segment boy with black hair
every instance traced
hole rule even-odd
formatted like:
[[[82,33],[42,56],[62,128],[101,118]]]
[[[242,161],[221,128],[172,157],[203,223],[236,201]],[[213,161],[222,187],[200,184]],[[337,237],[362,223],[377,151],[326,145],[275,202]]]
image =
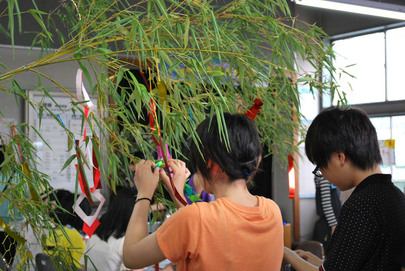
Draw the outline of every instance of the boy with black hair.
[[[392,183],[390,174],[382,174],[379,165],[382,161],[378,144],[376,131],[365,112],[359,109],[350,107],[346,108],[332,107],[321,112],[314,120],[308,130],[305,142],[305,148],[307,157],[316,167],[313,173],[322,175],[341,190],[345,190],[355,187],[351,195],[342,207],[335,232],[332,236],[326,250],[324,262],[310,253],[302,251],[293,252],[285,247],[284,260],[292,265],[295,270],[347,270],[400,270],[399,253],[405,248],[405,195]]]

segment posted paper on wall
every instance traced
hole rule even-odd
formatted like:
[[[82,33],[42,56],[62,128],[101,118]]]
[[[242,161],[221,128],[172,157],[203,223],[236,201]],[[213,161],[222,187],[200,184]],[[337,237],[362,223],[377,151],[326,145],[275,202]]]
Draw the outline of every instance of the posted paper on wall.
[[[379,140],[379,142],[380,152],[382,157],[383,165],[395,165],[395,139],[390,139],[386,140]]]

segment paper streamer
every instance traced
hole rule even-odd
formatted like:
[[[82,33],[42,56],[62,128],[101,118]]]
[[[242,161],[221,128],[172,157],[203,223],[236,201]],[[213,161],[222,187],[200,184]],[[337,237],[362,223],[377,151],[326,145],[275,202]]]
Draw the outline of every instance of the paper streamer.
[[[92,169],[92,171],[94,186],[89,190],[92,192],[96,189],[102,189],[100,181],[101,174],[99,169],[99,165],[95,152],[95,148],[98,148],[98,144],[96,140],[98,138],[95,136],[93,136],[91,141],[87,144],[86,149],[86,158],[88,163]]]
[[[84,100],[87,101],[86,104],[91,110],[94,106],[94,104],[92,103],[86,90],[83,83],[83,73],[81,69],[79,69],[77,70],[76,79],[76,94],[78,101],[82,101],[82,95],[84,96]]]
[[[163,158],[163,151],[161,146],[159,145],[157,145],[157,159],[159,160]],[[167,143],[165,143],[166,151],[166,155],[167,159],[171,159],[171,156],[169,152]]]
[[[81,69],[77,69],[76,80],[76,95],[79,102],[83,100],[83,95],[84,97],[84,101],[88,101],[85,103],[84,110],[85,121],[84,126],[83,141],[85,141],[86,137],[87,120],[90,113],[92,111],[95,109],[95,105],[92,102],[84,86],[83,81],[83,73]]]
[[[2,227],[3,231],[7,233],[9,236],[17,242],[20,243],[25,243],[26,241],[26,239],[17,233],[12,231],[8,226],[3,220],[0,216],[0,226]]]
[[[76,146],[77,164],[75,164],[76,168],[78,171],[78,178],[81,189],[81,190],[88,198],[89,202],[93,205],[94,205],[94,203],[91,197],[91,192],[88,185],[84,170],[84,162],[82,162],[81,155],[79,148],[79,140],[76,140]]]
[[[169,179],[171,184],[171,186],[176,198],[185,206],[188,205],[187,201],[180,195],[174,184],[171,174],[168,174]],[[168,163],[166,155],[162,152],[162,154],[165,165],[168,165]],[[160,146],[164,145],[162,143],[162,141],[161,137],[159,134]]]

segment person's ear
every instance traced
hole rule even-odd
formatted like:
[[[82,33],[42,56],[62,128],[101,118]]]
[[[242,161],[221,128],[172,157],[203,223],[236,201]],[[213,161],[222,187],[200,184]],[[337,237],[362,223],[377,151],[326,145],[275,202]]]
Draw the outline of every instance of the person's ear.
[[[339,152],[338,154],[337,152],[337,156],[339,161],[339,163],[342,167],[346,161],[346,158],[344,153],[343,152]]]
[[[222,168],[216,163],[211,160],[208,160],[207,166],[208,170],[211,173],[209,174],[214,174],[211,176],[215,176],[219,174],[222,174],[223,172]]]
[[[207,169],[210,169],[211,168],[213,163],[211,159],[209,159],[207,163]]]

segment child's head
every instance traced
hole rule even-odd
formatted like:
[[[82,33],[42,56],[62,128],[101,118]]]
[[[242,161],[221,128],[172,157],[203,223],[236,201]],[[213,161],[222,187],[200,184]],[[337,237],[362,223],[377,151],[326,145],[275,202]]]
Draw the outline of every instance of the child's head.
[[[198,171],[205,179],[210,180],[210,175],[208,165],[208,161],[218,164],[221,169],[225,172],[231,181],[238,179],[243,179],[247,180],[256,173],[262,152],[262,148],[256,126],[253,121],[246,116],[241,114],[234,114],[224,113],[224,130],[220,131],[218,123],[222,126],[223,120],[218,120],[218,116],[214,115],[211,121],[209,117],[199,124],[196,131],[202,143],[197,146],[193,140],[190,146],[190,163],[194,167],[194,171]],[[229,144],[225,143],[228,138]]]
[[[125,235],[126,230],[132,213],[135,202],[136,190],[134,187],[117,187],[117,194],[110,199],[110,203],[106,212],[102,216],[100,220],[100,225],[95,232],[102,240],[107,241],[109,237],[113,235],[115,238],[119,238]]]
[[[60,205],[64,210],[59,208],[55,209],[55,214],[51,213],[50,216],[55,219],[54,215],[56,215],[58,219],[63,226],[67,226],[69,225],[76,229],[76,230],[81,231],[83,226],[83,222],[80,217],[76,215],[73,211],[73,206],[75,202],[75,197],[74,193],[64,189],[59,189],[52,193],[50,191],[49,200],[54,202],[59,201]],[[87,199],[84,199],[79,205],[86,215],[90,215],[91,211],[91,206]]]
[[[320,168],[325,168],[329,163],[332,153],[343,152],[354,166],[362,170],[367,170],[382,162],[377,137],[376,131],[369,118],[365,112],[359,109],[350,107],[346,108],[332,107],[322,111],[312,122],[307,132],[305,143],[305,148],[306,154],[309,160]]]

